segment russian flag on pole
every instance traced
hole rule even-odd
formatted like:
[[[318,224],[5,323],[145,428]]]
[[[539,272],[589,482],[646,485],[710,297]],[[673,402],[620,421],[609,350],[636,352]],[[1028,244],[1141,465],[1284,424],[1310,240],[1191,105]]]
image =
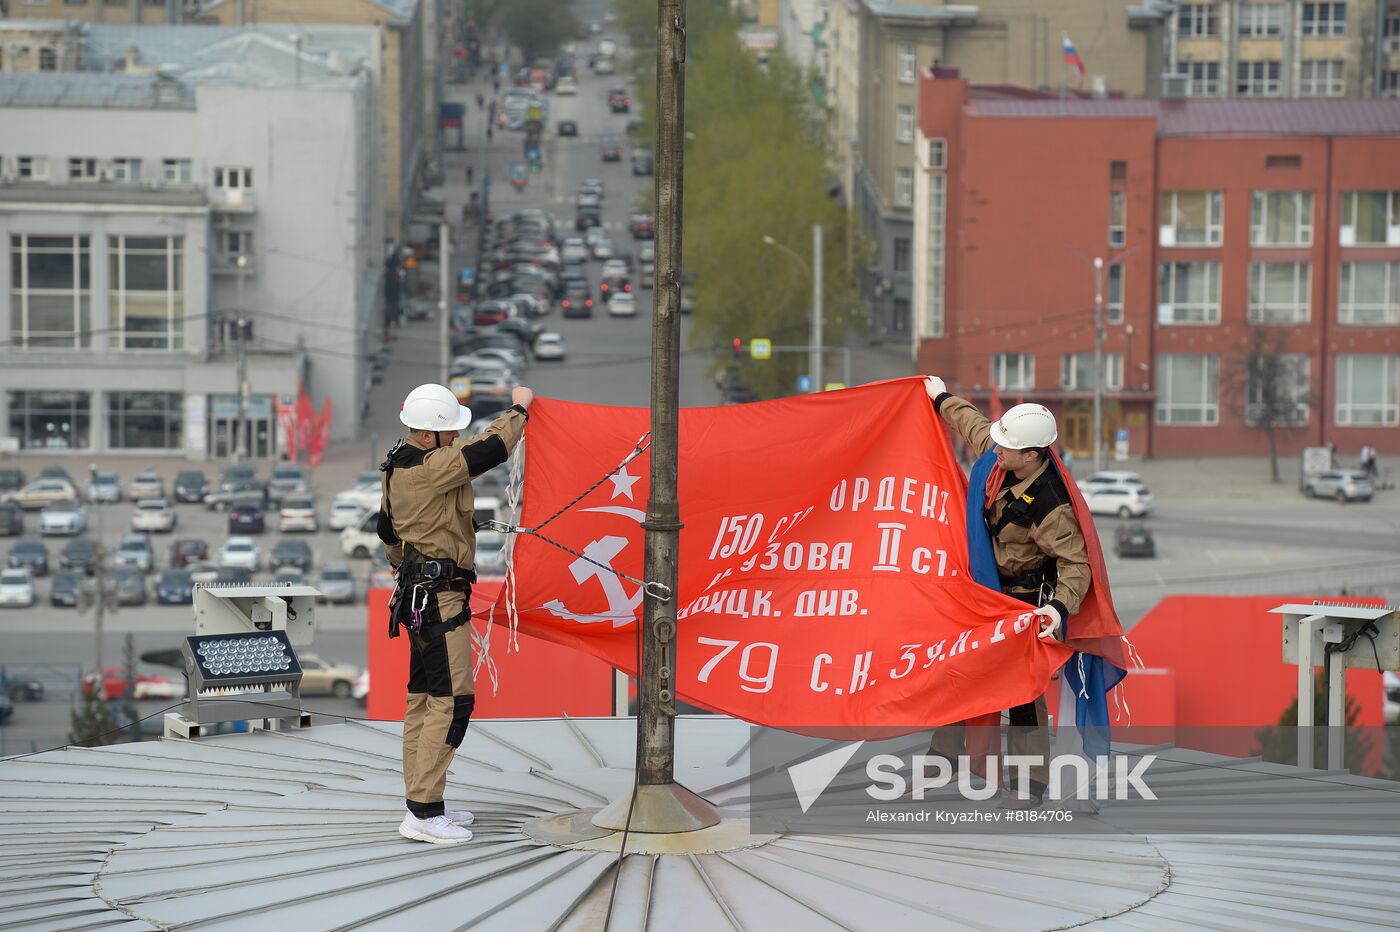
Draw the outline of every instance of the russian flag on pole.
[[[1064,34],[1063,39],[1063,55],[1066,65],[1073,67],[1082,78],[1086,72],[1085,66],[1074,46],[1068,36]]]

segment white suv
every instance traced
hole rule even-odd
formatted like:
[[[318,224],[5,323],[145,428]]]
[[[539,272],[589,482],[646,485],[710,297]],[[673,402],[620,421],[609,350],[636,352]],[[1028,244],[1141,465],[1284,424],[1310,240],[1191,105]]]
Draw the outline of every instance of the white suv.
[[[1141,485],[1104,485],[1083,489],[1083,494],[1090,512],[1096,514],[1117,515],[1121,518],[1140,517],[1148,514],[1155,508],[1151,492]]]

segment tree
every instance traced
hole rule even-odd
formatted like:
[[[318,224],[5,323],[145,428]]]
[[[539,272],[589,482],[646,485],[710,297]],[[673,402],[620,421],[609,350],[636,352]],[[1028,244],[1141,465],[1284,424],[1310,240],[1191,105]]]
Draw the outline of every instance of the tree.
[[[499,26],[513,45],[520,49],[525,62],[529,63],[557,52],[562,43],[579,37],[581,33],[578,21],[568,6],[553,0],[512,0],[492,10]]]
[[[1288,352],[1284,330],[1262,326],[1250,327],[1245,355],[1236,359],[1232,372],[1226,372],[1225,387],[1235,401],[1243,400],[1247,427],[1264,431],[1268,445],[1271,482],[1281,482],[1278,461],[1278,431],[1305,426],[1314,403],[1309,387],[1309,355]]]
[[[110,744],[117,740],[116,724],[104,699],[104,687],[100,672],[80,690],[77,704],[72,709],[68,740],[71,744],[86,747],[92,747]]]
[[[1284,712],[1277,727],[1261,729],[1257,735],[1259,743],[1258,755],[1265,761],[1291,765],[1297,765],[1298,702],[1296,698]],[[1371,751],[1371,740],[1359,728],[1348,727],[1344,734],[1343,761],[1346,768],[1353,773],[1359,773]],[[1320,671],[1314,679],[1313,722],[1320,723],[1327,721],[1327,698],[1322,676]],[[1325,766],[1328,727],[1318,724],[1313,727],[1313,758],[1315,766]],[[1357,726],[1360,716],[1359,705],[1349,696],[1345,696],[1344,719],[1347,726]],[[1340,656],[1336,665],[1335,674],[1345,673]]]

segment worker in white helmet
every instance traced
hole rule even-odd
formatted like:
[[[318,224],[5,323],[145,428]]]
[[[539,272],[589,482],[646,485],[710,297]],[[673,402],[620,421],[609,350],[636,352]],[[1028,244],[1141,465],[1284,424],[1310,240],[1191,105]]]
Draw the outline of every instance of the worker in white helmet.
[[[1003,593],[1036,607],[1039,637],[1060,637],[1066,620],[1077,611],[1091,584],[1091,571],[1085,540],[1060,472],[1051,464],[1051,448],[1058,436],[1054,416],[1044,405],[1029,403],[1015,405],[993,423],[972,404],[949,393],[942,378],[927,377],[924,384],[937,412],[961,436],[977,458],[994,450],[995,464],[986,483],[984,514]],[[1010,809],[1039,807],[1048,784],[1049,738],[1045,696],[1010,710],[1007,754],[1038,756],[1042,764],[1030,768],[1028,790],[1011,795],[1001,806]],[[935,733],[932,751],[956,762],[963,752],[964,736],[960,727],[942,728]]]
[[[384,474],[378,533],[397,572],[397,584],[391,604],[389,637],[396,637],[401,627],[408,627],[410,650],[408,697],[403,733],[403,762],[407,811],[398,831],[406,838],[438,844],[460,844],[472,839],[470,811],[446,809],[444,795],[448,767],[465,734],[474,706],[469,595],[474,581],[475,536],[471,479],[505,462],[523,434],[534,392],[524,386],[513,389],[511,407],[499,415],[487,430],[462,442],[459,437],[472,421],[472,414],[446,386],[425,383],[408,394],[401,408],[400,420],[408,431],[390,452],[381,469]]]

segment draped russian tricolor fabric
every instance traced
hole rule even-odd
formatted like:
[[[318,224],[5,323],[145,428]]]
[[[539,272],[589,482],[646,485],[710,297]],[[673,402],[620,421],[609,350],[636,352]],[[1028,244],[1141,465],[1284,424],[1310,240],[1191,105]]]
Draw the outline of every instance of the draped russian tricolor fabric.
[[[839,391],[731,407],[682,409],[680,425],[679,501],[681,522],[676,644],[677,692],[695,704],[767,725],[809,732],[849,725],[903,732],[956,721],[1030,701],[1045,692],[1051,676],[1073,653],[1066,646],[1039,638],[1028,606],[976,583],[969,570],[966,528],[967,486],[947,434],[919,379],[902,379]],[[511,579],[492,615],[505,620],[510,597],[522,631],[593,654],[635,676],[635,627],[642,615],[641,579],[650,453],[649,449],[557,517],[548,519],[623,460],[648,430],[649,411],[538,399],[527,427],[521,524],[584,555],[585,560],[529,533],[517,535]]]

